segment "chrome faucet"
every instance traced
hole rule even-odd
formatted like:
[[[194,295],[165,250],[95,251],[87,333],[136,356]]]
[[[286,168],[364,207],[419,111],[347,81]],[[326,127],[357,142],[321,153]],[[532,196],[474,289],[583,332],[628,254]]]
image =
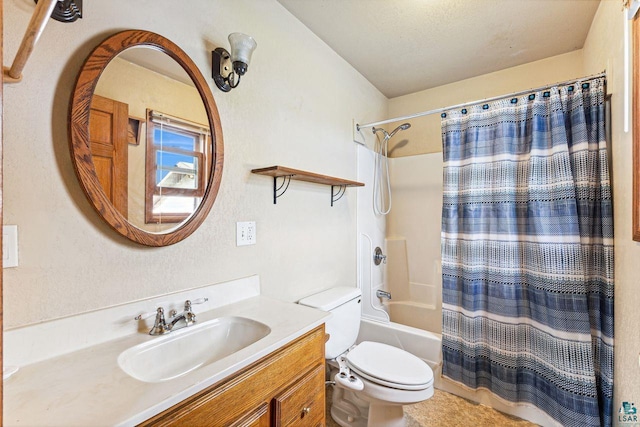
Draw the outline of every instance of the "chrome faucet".
[[[135,320],[142,320],[150,317],[154,315],[156,316],[154,324],[149,333],[151,335],[161,335],[166,334],[175,329],[179,329],[193,325],[196,321],[196,316],[192,309],[192,304],[200,304],[208,301],[208,298],[202,298],[192,301],[186,299],[183,312],[178,314],[176,310],[171,310],[169,314],[171,319],[172,319],[170,323],[165,322],[164,310],[162,307],[158,307],[155,312],[141,314],[135,317]],[[184,325],[177,327],[175,325],[182,321],[183,321]]]
[[[168,326],[170,330],[179,329],[183,327],[187,327],[193,325],[196,321],[196,316],[192,309],[192,304],[200,304],[208,301],[208,298],[202,298],[192,301],[186,299],[183,312],[178,314],[175,309],[170,312],[170,316],[172,319]],[[181,321],[184,321],[184,325],[176,328],[176,324]]]
[[[383,299],[383,298],[391,300],[392,299],[391,294],[390,292],[385,291],[381,290],[377,290],[376,292],[376,296],[379,298]]]

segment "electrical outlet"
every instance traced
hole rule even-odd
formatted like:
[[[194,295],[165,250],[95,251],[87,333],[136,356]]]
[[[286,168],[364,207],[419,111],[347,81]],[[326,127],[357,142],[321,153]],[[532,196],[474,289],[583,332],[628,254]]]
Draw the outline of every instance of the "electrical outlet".
[[[14,267],[18,267],[18,234],[17,225],[4,225],[3,228],[2,251],[3,257],[3,268]]]
[[[252,245],[256,244],[256,221],[248,221],[246,222],[236,222],[236,240],[237,246]]]

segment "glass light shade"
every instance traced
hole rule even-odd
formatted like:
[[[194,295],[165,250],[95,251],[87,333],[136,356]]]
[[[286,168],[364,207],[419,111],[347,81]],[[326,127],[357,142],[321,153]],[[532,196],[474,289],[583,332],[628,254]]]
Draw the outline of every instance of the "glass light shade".
[[[231,33],[228,38],[231,49],[230,53],[232,62],[241,62],[248,66],[253,52],[257,46],[257,44],[253,38],[243,33]]]

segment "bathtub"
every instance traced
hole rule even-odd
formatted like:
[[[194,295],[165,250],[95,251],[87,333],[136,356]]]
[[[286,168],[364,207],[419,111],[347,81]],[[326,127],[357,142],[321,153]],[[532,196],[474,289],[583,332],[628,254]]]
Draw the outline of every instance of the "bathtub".
[[[391,322],[392,322],[435,333],[440,335],[442,328],[442,313],[441,308],[437,308],[433,305],[408,300],[400,301],[391,300],[384,303],[385,309],[389,314]]]
[[[423,359],[432,369],[434,373],[434,386],[439,388],[442,361],[441,342],[441,334],[427,331],[410,326],[393,322],[386,322],[366,319],[362,318],[360,325],[360,329],[357,341],[359,343],[363,341],[374,341],[400,348]]]

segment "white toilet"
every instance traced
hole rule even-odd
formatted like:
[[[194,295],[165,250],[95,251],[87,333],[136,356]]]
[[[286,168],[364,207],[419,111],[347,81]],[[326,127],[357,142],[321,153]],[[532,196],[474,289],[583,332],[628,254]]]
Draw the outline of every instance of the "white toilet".
[[[361,305],[361,293],[359,289],[348,287],[336,287],[300,300],[299,304],[331,312],[332,316],[326,321],[326,332],[330,335],[325,347],[325,356],[330,367],[330,378],[335,381],[331,411],[332,418],[343,427],[351,426],[400,427],[405,425],[402,406],[406,404],[414,404],[430,398],[433,394],[433,372],[425,361],[401,349],[380,343],[366,341],[355,345],[360,325]]]

